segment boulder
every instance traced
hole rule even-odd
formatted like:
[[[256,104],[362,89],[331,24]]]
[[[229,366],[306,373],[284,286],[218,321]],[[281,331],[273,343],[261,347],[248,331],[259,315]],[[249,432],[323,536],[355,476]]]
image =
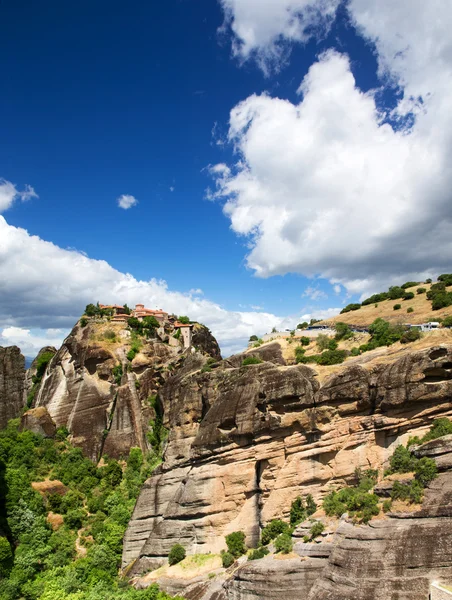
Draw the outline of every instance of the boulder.
[[[30,409],[23,414],[21,418],[20,427],[20,431],[27,430],[31,431],[34,433],[47,438],[53,438],[56,433],[56,426],[49,413],[45,407],[38,407],[36,408]]]

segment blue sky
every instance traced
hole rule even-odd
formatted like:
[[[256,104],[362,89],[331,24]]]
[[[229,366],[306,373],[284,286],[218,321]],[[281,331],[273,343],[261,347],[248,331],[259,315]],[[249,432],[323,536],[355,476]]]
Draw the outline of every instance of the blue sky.
[[[427,65],[417,65],[418,55],[410,56],[410,31],[400,29],[398,16],[386,1],[376,24],[371,12],[378,9],[376,2],[326,3],[315,0],[272,0],[265,9],[255,0],[168,0],[164,3],[103,1],[71,4],[47,0],[41,3],[3,2],[0,6],[3,29],[0,45],[2,88],[0,96],[0,177],[14,184],[16,192],[2,212],[11,238],[15,227],[28,231],[20,246],[28,245],[29,235],[108,263],[112,268],[139,281],[164,280],[170,290],[208,303],[194,308],[195,316],[215,328],[218,318],[212,316],[211,303],[231,314],[231,336],[218,326],[226,351],[237,349],[255,327],[262,333],[272,324],[289,324],[308,314],[317,315],[408,276],[429,274],[449,261],[449,251],[439,261],[428,243],[413,260],[395,260],[388,251],[423,227],[412,221],[392,239],[396,226],[375,210],[381,196],[402,220],[405,209],[426,207],[417,190],[427,187],[442,154],[433,166],[417,155],[419,106],[402,107],[402,99],[425,97],[434,90],[428,77],[416,81],[416,68],[435,71],[435,55]],[[108,301],[108,287],[84,289],[52,279],[52,258],[44,252],[47,261],[32,266],[55,301],[47,301],[37,283],[27,290],[26,266],[15,264],[15,278],[7,271],[0,327],[4,330],[2,343],[20,341],[18,327],[41,340],[63,335],[85,299]],[[358,200],[362,205],[355,231],[378,228],[377,238],[347,260],[355,236],[340,224],[349,222]],[[420,160],[426,172],[422,181],[402,181],[393,163]],[[413,29],[439,38],[437,30],[427,31],[422,7],[411,10],[403,1]],[[125,211],[116,202],[123,194],[132,195],[139,203]],[[19,194],[28,183],[38,196],[21,203]],[[405,63],[397,62],[394,41],[402,38]],[[448,204],[441,188],[437,190],[438,212]],[[388,184],[375,196],[368,179]],[[294,134],[296,108],[301,111],[302,131]],[[226,176],[212,173],[212,167],[219,164],[229,170]],[[67,281],[77,281],[73,266],[67,266]],[[350,109],[350,123],[346,128],[340,111]],[[167,301],[166,295],[149,295],[156,304]],[[390,165],[379,164],[391,153],[395,156]],[[243,312],[236,334],[232,322]],[[4,264],[11,248],[3,244]],[[288,154],[283,166],[274,158]],[[300,9],[286,18],[294,3]],[[50,304],[40,312],[38,301]],[[303,92],[297,89],[306,76]],[[266,106],[259,104],[265,92]]]

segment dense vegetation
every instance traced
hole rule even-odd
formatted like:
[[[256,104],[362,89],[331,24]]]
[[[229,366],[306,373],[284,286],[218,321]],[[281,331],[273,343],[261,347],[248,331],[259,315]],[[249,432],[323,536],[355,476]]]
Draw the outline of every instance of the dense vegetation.
[[[155,455],[144,457],[138,448],[133,448],[124,464],[105,458],[102,466],[97,467],[65,439],[67,432],[61,427],[55,440],[45,439],[28,431],[18,432],[18,420],[10,422],[6,429],[0,432],[0,501],[2,506],[0,526],[4,534],[0,544],[0,568],[3,578],[0,582],[0,600],[55,600],[164,600],[170,597],[154,586],[142,591],[135,590],[118,577],[122,546],[122,539],[142,483],[158,461]],[[65,487],[60,486],[61,493],[36,492],[30,484],[50,479],[60,480]]]

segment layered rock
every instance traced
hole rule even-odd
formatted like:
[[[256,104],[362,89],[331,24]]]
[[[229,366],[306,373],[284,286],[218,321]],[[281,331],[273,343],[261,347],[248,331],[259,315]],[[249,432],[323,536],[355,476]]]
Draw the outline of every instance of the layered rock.
[[[140,572],[162,563],[176,540],[184,545],[188,553],[217,552],[225,547],[224,536],[233,531],[244,530],[250,545],[256,543],[262,525],[276,517],[287,518],[291,503],[298,495],[310,493],[319,501],[330,489],[354,481],[356,468],[382,468],[397,444],[405,442],[410,435],[422,435],[435,417],[452,414],[452,381],[449,376],[452,363],[452,346],[444,346],[406,353],[390,362],[368,362],[362,366],[355,361],[338,368],[320,383],[316,371],[306,366],[287,366],[267,362],[242,368],[242,357],[228,358],[210,373],[192,372],[177,374],[159,389],[166,426],[171,432],[163,466],[145,483],[125,537],[123,563]]]
[[[25,405],[25,378],[26,374],[25,367],[25,359],[19,348],[15,346],[4,348],[0,346],[0,429],[6,427],[8,420],[18,417]]]
[[[144,452],[150,448],[145,434],[149,428],[149,420],[156,416],[147,399],[156,394],[163,383],[192,355],[199,356],[198,368],[205,363],[211,351],[217,357],[218,345],[204,326],[196,325],[198,349],[184,349],[182,343],[171,334],[170,328],[158,330],[152,339],[138,338],[140,349],[131,361],[127,357],[133,340],[126,324],[110,322],[105,320],[91,320],[87,323],[77,324],[48,365],[35,401],[35,407],[45,407],[57,427],[64,426],[68,428],[72,443],[82,448],[85,454],[96,462],[103,453],[115,458],[126,457],[131,447],[140,447]]]

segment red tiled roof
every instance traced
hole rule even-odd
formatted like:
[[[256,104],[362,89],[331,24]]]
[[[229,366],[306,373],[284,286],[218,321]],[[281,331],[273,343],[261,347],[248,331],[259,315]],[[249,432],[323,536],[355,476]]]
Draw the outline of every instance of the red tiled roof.
[[[178,328],[181,327],[191,327],[194,325],[190,324],[186,324],[175,321],[177,322],[174,323],[174,327]]]

